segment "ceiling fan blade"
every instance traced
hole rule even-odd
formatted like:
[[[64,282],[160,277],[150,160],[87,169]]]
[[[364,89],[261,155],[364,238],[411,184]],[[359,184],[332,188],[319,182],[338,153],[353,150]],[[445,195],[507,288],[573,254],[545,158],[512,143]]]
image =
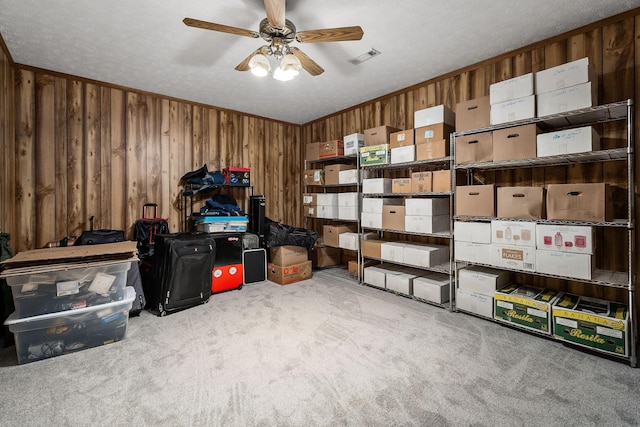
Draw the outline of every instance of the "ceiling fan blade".
[[[254,38],[259,38],[260,36],[257,32],[253,31],[225,25],[208,22],[190,18],[185,18],[183,21],[185,25],[193,27],[227,33],[236,35],[249,37]]]
[[[264,0],[264,3],[268,21],[273,27],[280,28],[285,28],[285,6],[286,0]]]
[[[240,71],[247,71],[250,69],[249,64],[250,60],[256,55],[260,53],[265,54],[266,54],[268,49],[267,46],[262,46],[253,52],[239,64],[235,67],[235,70]]]
[[[317,30],[301,31],[297,33],[296,38],[299,42],[307,43],[326,42],[347,41],[360,40],[363,36],[363,29],[359,26],[353,26],[351,27],[345,27],[325,29]]]
[[[295,47],[290,48],[292,54],[297,57],[300,62],[302,66],[310,75],[315,76],[322,74],[325,70],[320,66],[308,56],[299,49]]]

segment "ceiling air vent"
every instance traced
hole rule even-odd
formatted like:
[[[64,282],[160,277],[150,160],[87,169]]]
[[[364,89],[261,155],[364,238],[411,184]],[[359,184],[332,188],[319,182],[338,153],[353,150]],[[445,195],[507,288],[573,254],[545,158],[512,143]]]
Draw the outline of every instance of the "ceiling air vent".
[[[372,49],[363,54],[362,54],[357,57],[348,61],[352,63],[352,64],[357,65],[362,63],[372,58],[381,54],[381,52],[376,50],[377,49],[372,48]]]

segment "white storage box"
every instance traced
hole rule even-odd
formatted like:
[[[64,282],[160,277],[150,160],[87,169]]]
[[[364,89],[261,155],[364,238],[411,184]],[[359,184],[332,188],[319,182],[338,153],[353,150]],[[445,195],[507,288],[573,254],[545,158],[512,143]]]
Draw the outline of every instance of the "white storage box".
[[[547,133],[537,135],[537,156],[540,157],[578,153],[600,150],[600,137],[596,130],[590,126]]]
[[[317,218],[334,219],[338,219],[339,215],[339,207],[336,205],[318,205],[316,208],[317,214]]]
[[[383,205],[388,205],[403,206],[403,198],[362,198],[362,212],[375,213],[383,214]]]
[[[371,178],[369,179],[364,179],[363,181],[362,192],[365,194],[390,194],[392,191],[392,178]]]
[[[361,215],[361,226],[365,228],[373,228],[382,229],[382,219],[383,215],[382,213],[362,212]]]
[[[317,205],[328,206],[337,206],[338,204],[338,194],[340,193],[317,193],[316,196]]]
[[[364,146],[364,134],[360,133],[355,133],[353,134],[347,135],[343,137],[344,151],[345,156],[355,155],[359,154],[359,149]]]
[[[536,231],[536,245],[539,250],[546,250],[575,253],[590,254],[594,254],[594,228],[589,226],[559,225],[538,224]]]
[[[432,216],[441,215],[449,215],[450,209],[450,203],[449,198],[410,198],[405,200],[405,215],[409,216],[412,215]]]
[[[442,304],[449,301],[450,283],[450,279],[448,275],[440,273],[430,273],[424,276],[415,278],[413,281],[413,295],[418,298],[440,304]]]
[[[491,264],[491,244],[487,243],[477,243],[461,241],[456,240],[454,243],[455,255],[455,259],[459,261],[465,261],[484,264]]]
[[[491,244],[491,265],[518,270],[531,271],[536,271],[536,251],[535,247],[530,247],[509,245]]]
[[[491,220],[492,243],[507,245],[536,247],[536,223],[534,222],[511,221],[497,220]]]
[[[492,294],[491,296],[469,291],[464,289],[458,288],[456,292],[456,307],[461,310],[489,318],[493,318],[493,304],[494,302]]]
[[[430,244],[428,245],[416,243],[406,242],[402,252],[403,262],[407,264],[419,267],[432,267],[449,263],[449,246]]]
[[[538,117],[543,117],[549,115],[556,114],[579,109],[591,107],[597,105],[597,84],[588,82],[555,91],[543,93],[537,95],[537,105]]]
[[[405,242],[386,242],[381,245],[381,258],[388,261],[395,262],[404,262],[404,252]]]
[[[354,250],[354,251],[359,249],[360,238],[360,234],[352,232],[339,233],[339,247],[345,249]],[[362,240],[374,239],[378,237],[376,233],[362,233]]]
[[[525,97],[496,104],[491,105],[491,124],[493,125],[532,118],[536,117],[536,108],[535,95]]]
[[[345,206],[358,207],[359,205],[359,201],[358,196],[360,195],[356,192],[346,192],[342,193],[338,193],[338,205],[341,206]]]
[[[541,250],[537,250],[536,253],[537,272],[542,273],[587,280],[591,280],[594,265],[593,260],[593,255],[588,254],[572,253],[555,251]]]
[[[356,169],[350,169],[346,170],[343,170],[339,171],[339,184],[357,184],[358,180],[358,170]]]
[[[409,232],[430,234],[447,231],[449,230],[450,219],[450,215],[439,215],[435,216],[419,215],[405,215],[405,231]]]
[[[352,220],[356,221],[358,220],[359,208],[355,206],[338,206],[338,219],[343,220]]]
[[[391,164],[395,164],[415,161],[415,145],[407,145],[409,146],[404,146],[391,149]]]
[[[386,288],[393,291],[406,295],[412,295],[412,287],[414,279],[416,279],[420,273],[418,273],[411,271],[405,271],[401,270],[397,272],[388,272],[386,276]]]
[[[455,126],[455,113],[445,105],[437,105],[437,106],[415,111],[414,114],[414,128],[428,126],[440,123],[445,123],[452,126]]]
[[[478,266],[473,266],[458,270],[458,284],[459,288],[464,289],[471,292],[475,292],[487,295],[493,295],[495,291],[501,288],[509,282],[511,277],[509,272],[501,270]]]
[[[495,104],[528,96],[534,95],[534,76],[532,72],[524,75],[499,82],[490,85],[489,95],[490,97],[490,104]]]
[[[487,244],[491,243],[491,224],[488,222],[471,222],[455,221],[454,226],[455,240],[460,241],[478,243],[483,243]]]
[[[135,290],[131,287],[125,287],[122,300],[66,311],[21,318],[15,312],[4,322],[14,334],[18,363],[22,364],[107,344],[125,339],[128,323],[128,315],[135,297]]]
[[[597,76],[593,65],[587,57],[580,59],[537,72],[535,76],[536,94],[554,91],[584,83],[591,81],[593,82],[597,81]]]
[[[381,288],[386,288],[386,273],[393,271],[398,271],[401,267],[394,265],[385,263],[375,266],[365,267],[363,271],[364,271],[364,282],[370,285],[375,286]]]

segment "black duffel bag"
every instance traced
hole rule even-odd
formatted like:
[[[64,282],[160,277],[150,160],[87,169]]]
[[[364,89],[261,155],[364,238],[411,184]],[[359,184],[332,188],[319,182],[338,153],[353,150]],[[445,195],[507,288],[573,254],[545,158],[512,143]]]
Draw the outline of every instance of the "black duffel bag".
[[[265,241],[267,248],[289,245],[305,247],[310,252],[313,248],[317,239],[317,232],[313,230],[287,225],[265,218]]]
[[[121,242],[125,240],[125,234],[124,230],[103,229],[95,230],[93,228],[93,215],[90,219],[90,230],[86,231],[83,231],[74,244],[75,245],[88,245]]]

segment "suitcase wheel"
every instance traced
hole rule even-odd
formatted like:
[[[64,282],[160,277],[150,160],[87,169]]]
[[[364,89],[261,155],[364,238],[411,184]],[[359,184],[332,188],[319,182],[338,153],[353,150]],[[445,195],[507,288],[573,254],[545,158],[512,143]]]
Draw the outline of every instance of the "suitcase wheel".
[[[158,305],[159,315],[162,317],[166,315],[166,312],[163,307],[162,303],[159,303]]]
[[[243,285],[244,284],[240,284],[237,289],[240,290],[242,289]]]

